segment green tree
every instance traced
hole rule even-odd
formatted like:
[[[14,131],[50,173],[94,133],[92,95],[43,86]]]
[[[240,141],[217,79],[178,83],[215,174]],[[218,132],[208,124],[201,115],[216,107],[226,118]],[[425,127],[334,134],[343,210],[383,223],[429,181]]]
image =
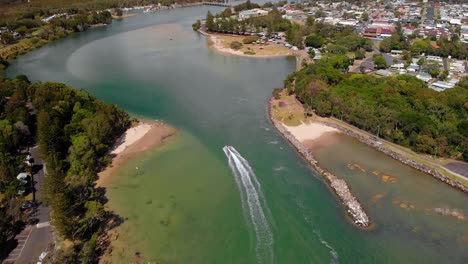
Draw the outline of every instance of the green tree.
[[[379,54],[374,56],[374,63],[377,69],[386,69],[388,66],[385,60],[382,55]]]
[[[216,31],[217,29],[214,21],[214,17],[210,11],[208,11],[207,14],[206,19],[206,23],[205,25],[207,30],[210,31]]]
[[[321,36],[314,34],[307,36],[305,40],[305,45],[309,47],[318,48],[322,47],[324,43],[324,39]]]

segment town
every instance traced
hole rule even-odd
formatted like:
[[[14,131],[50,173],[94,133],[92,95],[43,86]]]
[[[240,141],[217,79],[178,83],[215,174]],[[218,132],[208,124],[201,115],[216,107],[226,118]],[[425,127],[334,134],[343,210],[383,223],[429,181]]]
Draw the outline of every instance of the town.
[[[228,9],[222,13],[211,17],[212,21],[200,21],[193,27],[218,33],[240,35],[251,35],[243,42],[262,46],[262,49],[272,45],[282,45],[291,50],[303,50],[309,53],[311,61],[320,59],[326,54],[344,54],[353,61],[345,70],[349,72],[372,74],[383,76],[406,74],[412,75],[425,82],[434,90],[439,91],[454,87],[468,72],[468,4],[449,4],[441,2],[415,1],[406,1],[400,0],[393,2],[376,2],[369,4],[353,4],[345,1],[339,2],[326,1],[289,3],[285,2],[274,4],[268,3],[262,6],[248,2]],[[337,39],[326,34],[332,31],[350,32],[361,38],[364,44],[350,49],[355,39],[345,38]],[[231,48],[237,49],[242,43],[235,43]],[[272,13],[281,15],[280,21]]]

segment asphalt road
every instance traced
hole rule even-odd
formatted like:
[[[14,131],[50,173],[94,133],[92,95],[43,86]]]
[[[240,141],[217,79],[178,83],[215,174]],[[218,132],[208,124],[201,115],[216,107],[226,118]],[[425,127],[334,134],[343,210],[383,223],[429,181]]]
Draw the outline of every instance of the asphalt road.
[[[35,193],[36,201],[38,205],[35,211],[31,214],[30,218],[38,218],[38,224],[28,226],[19,234],[15,237],[18,243],[17,247],[12,251],[8,257],[3,263],[37,263],[39,256],[42,252],[46,251],[51,241],[51,235],[49,223],[49,208],[42,204],[40,192],[44,182],[44,168],[42,168],[33,175],[33,179],[35,183]],[[35,161],[35,165],[43,165],[42,161],[39,158],[37,152],[37,148],[31,149],[31,155]]]

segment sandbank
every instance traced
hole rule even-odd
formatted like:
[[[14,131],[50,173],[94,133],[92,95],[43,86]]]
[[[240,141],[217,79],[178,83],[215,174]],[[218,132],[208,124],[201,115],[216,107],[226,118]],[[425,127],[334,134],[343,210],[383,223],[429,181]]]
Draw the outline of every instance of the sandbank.
[[[114,157],[110,166],[98,174],[97,186],[102,186],[109,177],[128,159],[146,151],[159,146],[164,143],[165,139],[175,134],[176,130],[170,126],[159,121],[150,121],[146,120],[142,121],[140,120],[138,124],[128,129],[117,141],[110,153]]]

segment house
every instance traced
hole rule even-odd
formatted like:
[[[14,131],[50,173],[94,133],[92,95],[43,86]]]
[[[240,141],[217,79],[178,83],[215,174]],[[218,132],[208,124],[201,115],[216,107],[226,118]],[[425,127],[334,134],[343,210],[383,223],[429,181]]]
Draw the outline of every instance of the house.
[[[432,78],[430,74],[429,76],[429,74],[425,72],[423,72],[419,73],[417,76],[416,74],[416,78],[417,78],[425,82],[429,82]]]
[[[366,37],[372,38],[376,38],[377,36],[377,28],[368,27],[367,26],[364,30],[363,36]]]
[[[407,71],[410,72],[414,73],[415,72],[419,71],[420,67],[418,64],[411,63],[407,68]]]
[[[404,53],[403,52],[402,50],[391,50],[391,52],[390,52],[392,56],[400,56]]]
[[[405,68],[404,64],[402,63],[394,63],[396,64],[392,64],[390,67],[393,69],[395,69],[400,70]]]
[[[387,70],[380,69],[382,70],[379,70],[375,72],[376,74],[377,75],[385,77],[392,76],[393,74],[393,73]]]
[[[456,85],[452,83],[450,83],[439,81],[433,83],[428,87],[430,88],[437,91],[444,91],[445,89],[449,89],[454,87]]]
[[[434,61],[442,63],[443,61],[441,57],[437,56],[428,55],[427,57],[426,55],[426,60]]]

